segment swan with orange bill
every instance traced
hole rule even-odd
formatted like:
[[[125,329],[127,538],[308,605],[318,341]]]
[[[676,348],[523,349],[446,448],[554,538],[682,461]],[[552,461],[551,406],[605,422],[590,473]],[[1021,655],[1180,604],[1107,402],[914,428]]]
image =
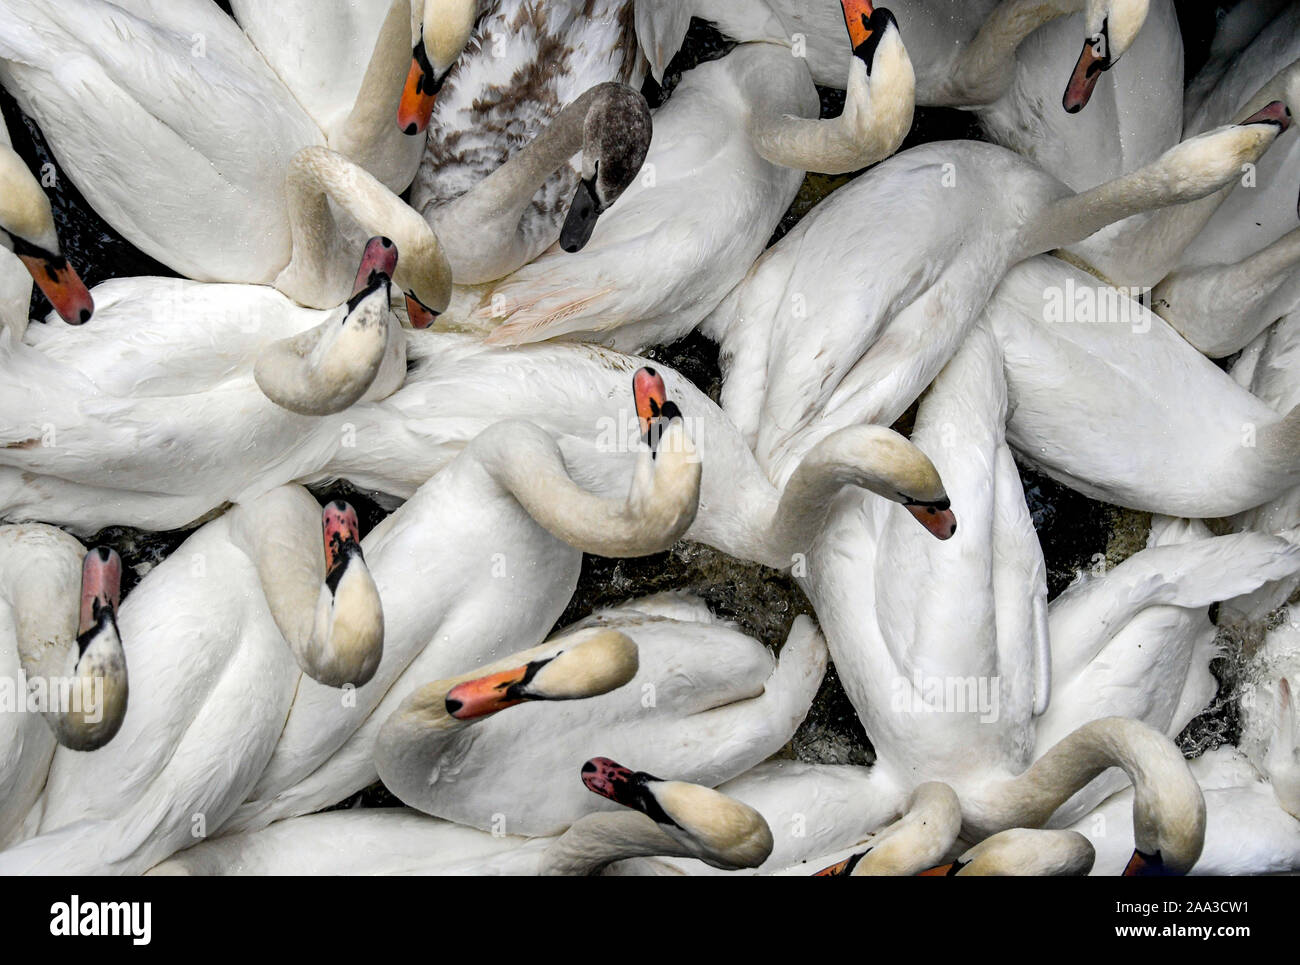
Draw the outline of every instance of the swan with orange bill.
[[[893,0],[890,5],[897,17],[916,66],[916,102],[919,106],[976,107],[990,104],[1007,92],[1017,72],[1017,47],[1038,28],[1057,19],[1071,17],[1072,28],[1082,31],[1083,49],[1067,76],[1068,61],[1060,64],[1060,78],[1068,78],[1062,100],[1065,111],[1077,112],[1086,105],[1102,73],[1111,69],[1132,46],[1146,20],[1149,0],[972,0],[955,5],[947,0]],[[678,50],[692,15],[717,24],[724,34],[741,39],[766,39],[781,42],[797,35],[816,84],[845,90],[852,72],[852,60],[840,43],[841,9],[836,0],[649,0],[647,7],[659,6],[672,19],[673,30],[665,30],[650,43],[643,42],[648,59],[661,70]],[[854,0],[843,7],[855,22],[872,14],[868,0]]]
[[[846,0],[839,34],[842,47],[855,50],[851,82],[843,111],[835,118],[820,119],[817,95],[804,61],[792,53],[790,39],[752,31],[766,7],[736,19],[734,28],[741,43],[719,60],[702,63],[685,74],[670,99],[654,113],[654,132],[645,161],[646,176],[636,179],[591,231],[590,240],[577,254],[551,250],[494,283],[458,292],[447,315],[450,324],[484,330],[492,344],[514,345],[561,337],[603,342],[629,352],[671,341],[691,331],[746,272],[797,192],[805,170],[844,174],[872,164],[896,150],[911,125],[913,102],[912,66],[891,13]],[[645,49],[687,22],[680,19],[684,6],[637,3],[637,32]],[[664,231],[663,211],[674,211],[673,231]],[[666,63],[651,57],[652,70],[660,79]]]
[[[111,741],[121,726],[128,706],[127,667],[115,619],[120,598],[121,560],[113,550],[101,546],[87,552],[75,538],[42,523],[0,527],[0,685],[6,706],[0,721],[0,848],[22,838],[35,829],[25,820],[44,783],[56,744],[78,751],[94,751]]]
[[[335,695],[364,691],[384,653],[385,615],[359,545],[355,511],[338,501],[322,507],[303,488],[289,485],[237,506],[197,531],[139,581],[117,617],[132,680],[131,699],[116,739],[92,755],[56,749],[43,794],[24,821],[35,835],[0,854],[0,867],[13,872],[137,874],[195,840],[195,829],[215,829],[245,799],[273,752],[296,693],[311,682]]]
[[[384,609],[384,657],[371,681],[341,707],[336,691],[303,680],[270,760],[225,831],[246,830],[335,803],[376,781],[376,742],[382,725],[418,686],[455,675],[546,638],[568,603],[578,579],[583,551],[609,557],[631,557],[666,551],[688,529],[697,511],[702,465],[680,412],[656,372],[618,373],[617,384],[645,417],[638,436],[619,442],[634,458],[620,464],[621,486],[599,496],[578,484],[554,436],[524,418],[496,423],[473,437],[458,455],[370,533],[362,543]],[[600,407],[588,408],[588,423],[599,421]],[[520,707],[516,720],[539,708]]]
[[[821,636],[805,616],[794,621],[778,661],[758,642],[712,614],[703,602],[686,594],[665,593],[600,611],[551,639],[548,653],[604,632],[622,634],[636,644],[640,664],[627,687],[564,707],[532,706],[466,726],[479,707],[532,692],[534,679],[544,680],[551,666],[513,663],[498,676],[481,677],[476,688],[464,688],[461,677],[422,685],[385,719],[373,754],[381,779],[405,803],[421,811],[487,830],[498,810],[513,815],[510,827],[529,835],[556,833],[602,805],[566,777],[600,749],[619,759],[634,754],[644,768],[713,787],[749,769],[786,745],[807,713],[824,674],[826,654]]]
[[[94,308],[93,299],[75,270],[62,253],[48,198],[19,156],[13,151],[5,125],[0,120],[0,331],[8,328],[16,339],[21,339],[28,325],[32,280],[36,283],[60,317],[69,324],[82,325],[91,318]]]

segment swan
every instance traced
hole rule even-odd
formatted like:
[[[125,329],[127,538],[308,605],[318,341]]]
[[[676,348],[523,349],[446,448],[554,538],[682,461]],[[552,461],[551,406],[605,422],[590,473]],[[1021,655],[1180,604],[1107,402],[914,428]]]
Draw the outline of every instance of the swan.
[[[532,0],[500,0],[484,13],[451,73],[439,88],[423,156],[411,190],[411,205],[435,226],[438,212],[507,162],[512,154],[537,137],[563,108],[597,85],[612,81],[640,90],[644,76],[644,62],[635,43],[632,0],[604,0],[537,3]],[[579,166],[572,163],[558,167],[533,196],[519,221],[518,231],[531,251],[535,243],[543,248],[558,238],[580,178]]]
[[[1238,749],[1227,744],[1189,762],[1204,790],[1207,813],[1205,847],[1190,874],[1196,875],[1260,875],[1300,871],[1300,818],[1281,804],[1278,783],[1266,779]],[[1118,875],[1129,859],[1124,843],[1129,835],[1132,790],[1127,789],[1117,792],[1070,827],[1090,839],[1097,856],[1092,875]],[[1296,785],[1291,782],[1286,789],[1293,793]]]
[[[189,398],[207,406],[213,392],[240,401],[243,414],[299,425],[281,410],[307,415],[338,413],[359,400],[384,398],[399,387],[406,374],[405,335],[390,307],[390,279],[397,261],[397,248],[388,238],[374,238],[366,245],[349,302],[329,312],[303,309],[267,286],[209,284],[158,278],[116,279],[96,287],[104,310],[93,322],[75,331],[81,338],[69,338],[57,327],[39,326],[27,337],[39,364],[55,369],[68,362],[81,376],[63,371],[87,396],[90,385],[113,400]]]
[[[1101,73],[1111,69],[1134,43],[1148,15],[1148,0],[978,0],[956,6],[943,0],[892,0],[889,7],[897,16],[916,65],[916,103],[921,106],[971,107],[990,104],[1004,94],[1015,78],[1018,46],[1040,26],[1082,10],[1083,18],[1069,18],[1069,31],[1085,28],[1083,35],[1074,34],[1085,46],[1073,71],[1067,75],[1063,61],[1059,81],[1068,81],[1064,102],[1067,111],[1085,107]],[[765,39],[788,42],[798,38],[816,84],[844,89],[852,74],[852,60],[840,42],[841,12],[832,0],[765,0],[771,11],[755,9],[756,2],[740,3],[730,0],[694,0],[684,3],[662,0],[645,4],[674,29],[664,29],[643,45],[650,60],[660,71],[680,46],[691,15],[714,22],[733,37],[745,30],[761,33]],[[871,3],[856,0],[845,7],[857,17],[871,12]]]
[[[929,459],[900,435],[881,427],[851,426],[808,457],[806,467],[783,489],[773,488],[730,420],[688,379],[655,363],[591,346],[557,343],[514,349],[492,348],[474,336],[406,331],[410,371],[402,388],[379,403],[361,403],[328,419],[308,419],[271,405],[247,385],[239,389],[260,402],[217,407],[204,397],[149,391],[133,379],[99,393],[93,385],[134,369],[121,361],[104,370],[100,350],[60,339],[59,365],[50,364],[48,353],[0,343],[7,378],[0,382],[0,413],[25,414],[0,434],[0,513],[9,519],[44,518],[92,534],[105,526],[126,524],[156,530],[180,528],[227,502],[250,498],[284,482],[345,478],[360,487],[404,499],[451,462],[476,435],[502,419],[533,419],[555,437],[576,477],[602,496],[623,497],[636,457],[636,412],[628,405],[609,409],[608,400],[626,397],[626,379],[641,365],[653,365],[686,415],[692,436],[716,470],[702,475],[700,507],[686,537],[783,571],[798,562],[825,518],[831,497],[844,486],[859,486],[906,509],[937,535],[950,535],[956,523],[941,480]],[[149,312],[149,303],[128,301],[99,309],[106,318],[110,312]],[[261,317],[256,303],[235,317]],[[211,325],[229,327],[217,314]],[[53,437],[58,447],[37,444]]]
[[[635,439],[636,464],[624,470],[622,494],[608,497],[592,495],[573,480],[554,438],[536,425],[522,420],[499,422],[475,436],[459,455],[365,537],[362,545],[382,603],[385,629],[383,658],[371,683],[352,692],[341,708],[337,692],[303,680],[273,755],[225,831],[262,826],[278,818],[318,810],[376,781],[373,743],[383,721],[415,687],[543,640],[558,619],[577,582],[583,551],[616,558],[666,551],[689,526],[697,506],[701,465],[675,404],[665,398],[660,379],[643,372],[633,379],[637,409],[647,412],[653,398],[660,414],[644,426],[656,448]]]
[[[40,186],[12,147],[7,128],[0,120],[0,331],[7,329],[20,339],[27,327],[33,280],[54,308],[68,324],[83,324],[91,318],[94,308],[93,300],[77,273],[62,253],[48,200]]]
[[[1259,157],[1281,131],[1274,117],[1285,109],[1278,103],[1247,124],[1230,126],[1178,144],[1153,163],[1078,195],[1027,161],[1001,147],[972,141],[929,143],[903,152],[832,194],[759,259],[702,326],[721,343],[724,368],[723,408],[735,421],[774,481],[782,482],[812,444],[842,426],[863,422],[892,423],[907,409],[961,343],[1003,274],[1020,260],[1071,242],[1131,213],[1201,197],[1239,175],[1241,164]],[[869,223],[860,218],[863,209],[875,212]]]
[[[1300,479],[1295,457],[1300,411],[1282,415],[1235,384],[1145,306],[1059,259],[1043,256],[1008,271],[984,311],[1002,346],[1012,405],[1007,425],[1007,439],[1021,456],[1053,478],[1090,497],[1131,508],[1175,516],[1216,517],[1242,512],[1292,489]],[[1062,315],[1059,323],[1047,308],[1048,296],[1066,297],[1073,291],[1078,304],[1095,295],[1093,315]],[[1089,413],[1083,426],[1076,415]]]
[[[128,681],[122,646],[116,628],[116,611],[120,597],[121,560],[114,551],[101,547],[87,552],[77,540],[52,526],[34,525],[0,527],[0,682],[7,706],[0,722],[0,847],[22,835],[22,822],[41,791],[56,743],[78,751],[92,751],[107,744],[120,728],[128,701]]]
[[[966,851],[950,864],[923,871],[921,875],[968,876],[1086,876],[1094,864],[1096,852],[1088,838],[1077,831],[1012,828],[991,836]]]
[[[196,0],[169,6],[150,0],[131,0],[135,13],[101,0],[78,0],[56,11],[28,0],[5,0],[12,15],[0,30],[0,78],[42,129],[93,207],[139,249],[194,280],[273,284],[306,307],[329,308],[343,300],[352,281],[352,246],[367,235],[389,235],[404,254],[394,282],[406,291],[415,324],[426,324],[448,305],[452,275],[444,252],[494,250],[484,235],[513,246],[514,225],[489,222],[464,231],[455,217],[444,218],[442,238],[379,178],[326,143],[322,133],[235,24],[214,5]],[[569,124],[526,158],[518,157],[498,171],[494,182],[464,196],[453,206],[468,220],[497,204],[522,208],[520,176],[531,172],[547,152],[572,148],[549,169],[536,171],[528,196],[581,144],[581,125]],[[240,122],[236,137],[225,125],[195,125],[192,89],[203,90],[208,114]],[[600,202],[612,201],[619,166],[596,180]],[[137,52],[142,44],[151,51],[149,77],[140,76]],[[196,28],[205,43],[203,58],[191,53]],[[204,200],[200,218],[194,198]]]
[[[961,801],[963,838],[974,843],[1007,828],[1043,826],[1058,807],[1107,768],[1119,766],[1137,786],[1135,847],[1149,865],[1182,873],[1194,863],[1204,830],[1204,805],[1197,785],[1171,740],[1141,721],[1116,717],[1086,722],[1041,753],[1034,748],[1034,720],[1047,710],[1052,677],[1047,629],[1045,569],[1014,465],[1000,431],[1008,402],[998,374],[998,351],[990,332],[977,326],[922,400],[913,435],[917,445],[933,453],[965,523],[955,536],[957,552],[909,542],[910,531],[878,517],[872,504],[851,492],[843,493],[809,554],[802,585],[817,612],[840,677],[878,756],[870,774],[875,793],[897,799],[922,779],[947,782]],[[919,594],[934,594],[934,604],[918,603]]]
[[[805,66],[786,43],[743,42],[727,55],[689,71],[654,117],[654,132],[642,177],[633,183],[597,226],[585,248],[573,256],[550,251],[494,284],[463,292],[451,305],[446,324],[488,330],[490,344],[518,344],[563,336],[584,338],[632,351],[686,334],[695,327],[756,258],[799,188],[803,170],[854,171],[894,152],[909,128],[912,114],[912,71],[893,19],[882,9],[874,13],[867,29],[855,20],[850,34],[857,52],[852,84],[843,114],[836,119],[816,120],[819,102]],[[666,209],[677,214],[669,223],[662,216]]]
[[[629,810],[589,814],[558,836],[532,839],[489,833],[399,808],[338,811],[286,819],[254,832],[245,832],[205,841],[164,861],[147,872],[152,875],[275,874],[407,874],[586,875],[599,873],[615,861],[635,855],[694,854],[718,867],[739,867],[758,863],[772,846],[771,830],[753,810],[711,789],[678,781],[663,781],[600,757],[584,764],[581,780],[595,793],[606,794]]]
[[[39,833],[0,855],[0,866],[11,872],[139,873],[215,828],[246,795],[269,758],[306,668],[328,679],[362,680],[374,672],[383,638],[383,617],[358,547],[355,514],[345,503],[321,507],[301,487],[284,487],[232,510],[198,530],[140,581],[121,608],[118,620],[134,687],[118,737],[91,756],[56,750],[43,796],[28,818]]]
[[[1202,522],[1155,518],[1147,548],[1098,576],[1082,578],[1052,602],[1049,617],[1052,648],[1053,701],[1036,723],[1034,742],[1040,753],[1084,723],[1104,715],[1138,719],[1171,737],[1179,735],[1193,718],[1210,704],[1219,688],[1209,664],[1221,651],[1208,615],[1209,605],[1255,591],[1268,582],[1300,573],[1300,551],[1285,538],[1255,532],[1212,537]],[[1059,810],[1054,823],[1067,825],[1123,785],[1113,772],[1098,779]]]
[[[1289,132],[1282,144],[1262,158],[1248,181],[1233,189],[1181,254],[1173,271],[1155,286],[1151,305],[1197,348],[1215,358],[1238,351],[1270,323],[1300,304],[1300,225],[1294,205],[1300,178],[1300,136]],[[1272,76],[1273,90],[1284,91],[1288,105],[1300,106],[1300,7],[1291,4],[1230,62],[1196,108],[1189,110],[1189,125],[1198,130],[1249,106],[1259,85]],[[1213,72],[1211,64],[1200,73]]]
[[[475,3],[450,0],[291,0],[268,5],[251,0],[232,0],[231,9],[240,27],[293,96],[321,130],[327,145],[355,160],[393,191],[401,192],[412,182],[424,148],[422,139],[409,136],[397,122],[415,44],[427,23],[430,32],[426,46],[442,51],[454,60],[475,17]]]
[[[598,750],[689,782],[715,786],[751,768],[787,744],[809,709],[825,670],[825,644],[806,616],[796,619],[778,663],[759,643],[714,618],[700,600],[672,594],[639,600],[595,615],[547,642],[528,663],[506,657],[484,681],[493,690],[471,687],[463,681],[483,674],[482,670],[418,686],[384,719],[372,748],[379,778],[406,804],[423,812],[487,830],[494,826],[529,835],[554,834],[601,806],[570,775]],[[573,641],[616,631],[634,640],[641,664],[628,686],[574,705],[525,707],[490,719],[477,720],[480,705],[491,707],[496,688],[529,693],[546,672],[545,654],[578,646]]]

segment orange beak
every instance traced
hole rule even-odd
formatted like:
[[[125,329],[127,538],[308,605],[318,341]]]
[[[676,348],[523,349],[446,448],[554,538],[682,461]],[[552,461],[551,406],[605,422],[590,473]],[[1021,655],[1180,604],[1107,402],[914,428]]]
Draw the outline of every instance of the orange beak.
[[[358,545],[360,541],[358,517],[352,506],[344,501],[333,501],[325,507],[322,514],[324,545],[327,572],[332,572],[338,564],[344,560],[346,547],[350,544]]]
[[[88,552],[83,560],[79,636],[96,627],[100,613],[105,609],[115,614],[120,601],[120,583],[122,572],[122,563],[118,553],[106,547],[98,547]]]
[[[954,867],[951,863],[934,867],[917,873],[917,876],[947,876],[951,875]]]
[[[1110,66],[1109,58],[1103,54],[1105,39],[1096,41],[1085,41],[1082,51],[1070,79],[1063,97],[1063,107],[1069,113],[1077,113],[1087,105],[1101,73]]]
[[[874,12],[874,8],[870,0],[841,0],[842,9],[852,48],[856,50],[869,40],[873,32],[869,22]]]
[[[847,874],[851,868],[855,856],[851,856],[843,860],[816,872],[811,876],[843,876]]]
[[[93,299],[77,273],[63,256],[20,254],[19,256],[40,289],[55,310],[68,324],[79,325],[89,321],[93,313]]]
[[[416,45],[411,65],[399,104],[397,117],[399,128],[407,135],[421,134],[427,129],[436,103],[437,81],[421,42]]]
[[[396,268],[398,259],[397,246],[387,237],[373,237],[367,242],[356,279],[352,296],[360,294],[368,288],[374,274],[378,273],[391,279]]]
[[[934,536],[941,540],[947,540],[955,534],[957,524],[954,513],[948,508],[940,508],[934,505],[920,504],[905,504],[905,508]]]
[[[1133,854],[1123,872],[1121,876],[1172,876],[1177,873],[1166,868],[1158,851],[1152,855],[1145,854],[1135,849]]]
[[[653,368],[643,367],[634,374],[634,395],[639,424],[642,436],[648,438],[655,420],[660,416],[667,401],[666,389],[662,378]]]
[[[439,313],[428,308],[416,297],[406,293],[406,304],[408,315],[412,328],[419,329],[426,329],[433,325]]]
[[[458,720],[469,720],[493,714],[511,706],[527,701],[528,697],[519,693],[518,688],[529,679],[531,666],[527,665],[458,684],[447,693],[446,706],[449,715]]]

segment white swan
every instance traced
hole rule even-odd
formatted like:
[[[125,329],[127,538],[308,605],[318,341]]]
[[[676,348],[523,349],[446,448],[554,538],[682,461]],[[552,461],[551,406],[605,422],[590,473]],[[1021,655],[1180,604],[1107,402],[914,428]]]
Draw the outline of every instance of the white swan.
[[[493,706],[491,694],[464,683],[482,670],[415,688],[383,722],[372,750],[379,777],[403,802],[424,812],[484,829],[502,826],[511,833],[553,834],[602,806],[572,777],[587,759],[601,755],[637,761],[639,767],[713,787],[749,769],[787,744],[806,714],[825,671],[825,645],[808,618],[797,619],[777,663],[759,643],[713,617],[701,601],[670,594],[599,612],[538,648],[526,666],[510,657],[493,665],[502,672],[483,678],[483,685],[531,693],[547,672],[546,655],[572,648],[594,634],[620,632],[635,642],[641,665],[629,685],[574,705],[524,707],[476,722],[477,705]],[[451,715],[452,700],[465,706]]]
[[[1280,805],[1277,785],[1266,779],[1237,748],[1228,745],[1211,751],[1188,763],[1202,786],[1206,804],[1206,833],[1203,851],[1190,873],[1194,875],[1260,875],[1300,871],[1300,819]],[[1118,875],[1130,859],[1125,843],[1130,840],[1132,791],[1127,789],[1117,792],[1070,827],[1090,839],[1097,856],[1092,875]]]
[[[362,544],[382,602],[385,622],[384,655],[374,679],[341,706],[337,692],[303,680],[272,757],[228,830],[262,826],[277,818],[318,810],[376,781],[373,741],[385,718],[420,684],[454,674],[543,639],[560,615],[577,581],[583,551],[609,556],[643,555],[668,549],[688,527],[697,507],[701,466],[677,412],[654,379],[637,378],[635,390],[639,407],[646,410],[653,394],[663,417],[648,421],[658,446],[654,452],[638,439],[635,465],[624,471],[621,495],[603,498],[585,491],[571,478],[554,439],[536,425],[524,421],[502,422],[478,434],[460,455],[366,537]]]
[[[93,300],[75,270],[62,254],[48,199],[19,156],[14,152],[4,123],[0,120],[0,331],[7,329],[20,339],[27,327],[33,280],[61,317],[70,324],[84,324],[93,314]]]
[[[121,562],[116,553],[101,547],[87,553],[77,540],[56,528],[38,525],[0,527],[0,685],[5,705],[0,724],[0,847],[23,835],[22,822],[42,789],[56,742],[79,751],[95,750],[110,741],[121,726],[128,699],[127,670],[115,623],[120,590]]]
[[[411,369],[403,388],[379,404],[360,404],[325,420],[302,417],[268,403],[248,384],[229,394],[232,406],[213,406],[202,395],[146,390],[147,381],[94,388],[128,365],[103,368],[98,351],[61,338],[58,364],[24,346],[10,346],[0,387],[0,412],[12,415],[0,436],[0,514],[10,519],[43,518],[86,532],[121,523],[159,530],[182,527],[229,500],[248,499],[284,482],[345,478],[364,488],[405,499],[454,459],[475,436],[501,419],[533,419],[555,438],[575,476],[607,498],[623,497],[637,457],[637,414],[630,404],[609,408],[608,399],[625,398],[627,378],[646,361],[590,346],[555,343],[514,350],[489,347],[472,336],[407,332]],[[950,534],[955,523],[941,480],[928,458],[897,433],[878,427],[851,427],[809,456],[806,467],[783,490],[772,487],[732,423],[705,394],[676,372],[658,367],[671,397],[680,401],[693,437],[714,468],[701,479],[700,508],[687,536],[736,556],[780,569],[792,567],[820,527],[836,491],[853,484],[905,507],[938,535]],[[118,311],[148,315],[150,302],[131,299],[100,307],[105,319]],[[262,311],[257,300],[246,309],[235,306],[236,328]],[[217,286],[187,287],[201,306]],[[211,317],[214,330],[230,325],[219,312]],[[229,417],[236,404],[243,415],[237,422]],[[122,280],[98,287],[102,294]]]
[[[891,424],[912,403],[960,344],[1003,274],[1018,261],[1083,237],[1130,213],[1199,198],[1240,175],[1240,165],[1259,157],[1281,131],[1270,119],[1224,128],[1176,145],[1151,164],[1078,195],[1027,161],[1001,147],[969,141],[928,143],[896,156],[831,195],[761,257],[703,326],[721,340],[726,377],[723,402],[775,482],[784,480],[811,445],[838,428],[864,421]],[[875,213],[869,222],[861,218],[863,209]]]
[[[1155,287],[1152,303],[1158,312],[1199,349],[1216,358],[1237,351],[1274,320],[1300,304],[1300,225],[1294,203],[1300,186],[1300,134],[1290,131],[1276,148],[1268,153],[1244,181],[1230,192],[1193,240],[1183,249],[1176,268]],[[1226,65],[1211,88],[1207,79],[1202,99],[1188,111],[1189,128],[1201,129],[1250,105],[1259,86],[1272,77],[1273,91],[1283,95],[1293,111],[1300,109],[1300,7],[1292,3],[1267,25],[1252,42]],[[1200,74],[1213,74],[1214,66],[1209,64]]]
[[[1017,473],[1000,433],[1006,402],[998,375],[995,342],[978,327],[931,387],[917,414],[914,436],[950,477],[954,505],[965,521],[955,537],[958,552],[935,552],[853,493],[843,493],[808,557],[807,576],[801,581],[818,614],[840,677],[878,755],[871,775],[878,794],[897,798],[924,779],[951,784],[961,802],[964,837],[971,842],[1012,827],[1041,827],[1059,806],[1108,767],[1120,766],[1140,789],[1134,805],[1141,815],[1135,840],[1136,850],[1178,872],[1190,867],[1199,851],[1204,812],[1199,790],[1171,740],[1139,721],[1113,717],[1080,726],[1041,755],[1035,753],[1033,716],[1046,710],[1049,684],[1044,569]],[[920,593],[934,595],[933,603],[917,603]]]
[[[1095,861],[1095,849],[1086,836],[1074,831],[1013,828],[988,837],[956,858],[951,864],[924,871],[922,875],[967,876],[1078,876],[1088,874]]]
[[[562,108],[596,85],[612,81],[640,90],[646,69],[635,41],[632,0],[565,1],[539,4],[532,0],[498,0],[480,18],[464,51],[439,89],[419,170],[411,187],[411,204],[432,224],[436,224],[438,210],[463,195],[502,165],[519,149],[542,134]],[[538,252],[557,238],[581,176],[580,164],[559,165],[534,194],[519,221],[519,232]]]
[[[1076,38],[1068,57],[1059,61],[1058,89],[1067,90],[1067,108],[1079,109],[1086,104],[1101,72],[1111,69],[1134,43],[1147,16],[1147,0],[982,0],[954,5],[944,0],[892,0],[888,7],[896,15],[916,66],[916,103],[921,106],[969,107],[989,104],[1004,94],[1016,73],[1017,50],[1023,40],[1043,25],[1082,10],[1084,17],[1070,19],[1069,28]],[[665,31],[661,42],[645,43],[647,55],[661,70],[681,44],[691,15],[716,23],[733,37],[745,30],[761,32],[765,39],[789,42],[798,37],[816,84],[844,89],[852,70],[852,59],[841,43],[841,11],[835,0],[765,0],[771,12],[734,0],[658,0],[657,5],[666,11],[675,7],[676,31]],[[865,0],[853,0],[844,7],[857,18],[871,14],[873,4]],[[1071,76],[1068,60],[1080,56]],[[1076,55],[1079,40],[1084,42],[1083,55]]]
[[[307,682],[298,664],[338,685],[350,680],[362,682],[374,672],[383,638],[383,616],[356,542],[355,516],[347,505],[331,504],[323,510],[301,487],[284,487],[232,510],[195,533],[134,587],[118,617],[132,679],[132,695],[118,737],[93,755],[56,751],[43,796],[28,820],[38,822],[38,835],[0,854],[0,866],[12,872],[138,873],[217,827],[252,788],[279,738],[295,693]]]
[[[654,132],[644,173],[602,219],[584,250],[572,257],[551,251],[499,282],[456,299],[448,317],[457,324],[491,328],[490,343],[515,344],[578,334],[632,351],[688,333],[738,280],[760,251],[797,191],[803,170],[852,171],[895,151],[911,123],[913,74],[893,19],[882,9],[871,23],[870,34],[855,22],[858,55],[848,100],[840,118],[817,121],[818,100],[806,68],[785,43],[744,42],[724,57],[689,71],[654,117]],[[671,223],[663,220],[665,209],[676,213]]]
[[[615,861],[637,855],[694,854],[719,867],[739,867],[758,863],[772,846],[772,836],[761,816],[743,804],[705,787],[633,773],[609,760],[591,761],[592,773],[581,775],[592,789],[642,813],[604,812],[587,815],[559,836],[529,839],[480,831],[402,808],[337,811],[288,819],[258,831],[237,833],[201,843],[152,868],[152,875],[277,874],[379,874],[596,875]],[[627,771],[630,779],[617,782],[592,778]]]
[[[1295,454],[1300,432],[1300,410],[1283,416],[1238,386],[1142,304],[1078,269],[1050,256],[1026,262],[1007,273],[984,311],[1002,346],[1012,405],[1007,427],[1008,441],[1025,459],[1054,478],[1089,496],[1124,506],[1176,516],[1215,517],[1237,513],[1274,498],[1300,482]],[[1076,415],[1089,413],[1083,426]]]
[[[426,21],[431,26],[430,45],[453,52],[474,16],[474,4],[448,0],[287,0],[270,5],[252,0],[232,0],[231,8],[241,28],[300,105],[320,127],[327,145],[358,162],[392,190],[401,192],[412,182],[424,149],[423,139],[407,135],[397,119],[415,44]]]

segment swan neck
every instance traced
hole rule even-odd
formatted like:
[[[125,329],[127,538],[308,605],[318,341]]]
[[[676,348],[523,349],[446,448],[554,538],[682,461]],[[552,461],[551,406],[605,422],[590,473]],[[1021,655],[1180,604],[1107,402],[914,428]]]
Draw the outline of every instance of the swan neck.
[[[690,856],[678,842],[659,828],[653,820],[639,813],[629,811],[616,813],[596,813],[582,818],[561,835],[546,851],[543,859],[541,873],[545,875],[583,876],[596,874],[615,861],[638,857],[685,857]]]
[[[959,56],[954,75],[960,78],[960,96],[954,96],[951,103],[945,100],[942,106],[978,106],[991,103],[1007,93],[1014,75],[1016,50],[1026,37],[1046,23],[1082,9],[1085,0],[1005,0],[987,18]]]

